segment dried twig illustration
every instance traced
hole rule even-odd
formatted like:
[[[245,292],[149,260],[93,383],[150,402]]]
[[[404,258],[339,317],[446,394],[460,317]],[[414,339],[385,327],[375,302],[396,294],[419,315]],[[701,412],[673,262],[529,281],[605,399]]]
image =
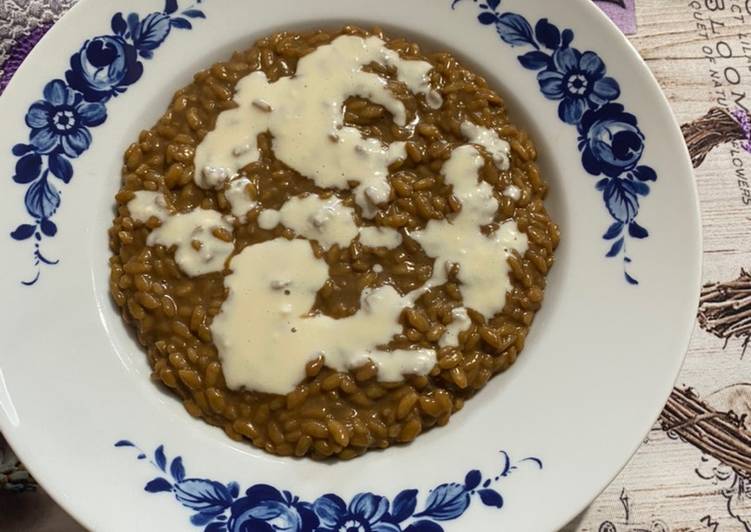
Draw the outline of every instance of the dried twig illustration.
[[[732,112],[719,107],[714,107],[709,110],[706,115],[692,122],[684,124],[681,128],[691,156],[693,165],[696,169],[702,164],[709,153],[719,145],[735,141],[743,141],[743,148],[751,153],[751,117],[744,111],[740,109]]]
[[[711,283],[704,286],[699,303],[698,317],[699,325],[708,332],[727,341],[734,337],[741,338],[744,354],[751,340],[751,275],[742,269],[739,277],[732,281]]]
[[[660,418],[662,428],[670,435],[679,437],[734,469],[744,476],[751,476],[751,434],[745,424],[745,419],[732,412],[723,413],[714,410],[696,396],[691,389],[681,390],[676,388],[672,393]]]

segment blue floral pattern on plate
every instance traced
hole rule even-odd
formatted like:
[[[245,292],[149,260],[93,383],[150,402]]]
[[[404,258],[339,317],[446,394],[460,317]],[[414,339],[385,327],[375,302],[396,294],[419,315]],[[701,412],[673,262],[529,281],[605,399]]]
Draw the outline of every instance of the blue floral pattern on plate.
[[[159,446],[151,457],[129,440],[119,440],[114,447],[135,448],[138,460],[146,460],[161,473],[145,485],[144,490],[150,493],[172,493],[177,501],[194,512],[189,521],[196,527],[204,527],[204,532],[441,532],[444,528],[438,523],[456,520],[464,514],[477,497],[487,507],[501,509],[504,505],[503,495],[491,485],[506,478],[523,465],[542,470],[544,465],[538,457],[528,457],[514,463],[507,452],[501,450],[502,464],[497,476],[484,478],[479,470],[468,471],[463,482],[442,484],[429,491],[421,510],[417,512],[419,489],[404,489],[392,499],[369,492],[356,494],[349,503],[334,493],[324,494],[311,503],[301,500],[288,491],[264,484],[252,485],[241,496],[238,482],[222,483],[214,480],[188,477],[181,456],[168,460],[163,446]]]
[[[31,279],[21,283],[32,286],[39,279],[41,265],[55,265],[58,261],[49,259],[42,253],[41,244],[44,238],[54,237],[59,230],[52,218],[61,204],[60,183],[68,184],[74,176],[72,161],[88,150],[92,142],[91,128],[101,125],[107,120],[106,102],[124,92],[141,78],[143,71],[142,59],[152,59],[154,51],[166,40],[173,28],[189,30],[193,27],[189,19],[205,18],[204,12],[192,6],[179,12],[177,0],[166,0],[164,11],[151,13],[142,18],[136,13],[127,14],[117,13],[110,19],[113,34],[98,36],[84,42],[80,50],[70,58],[70,67],[65,73],[65,80],[55,79],[47,83],[43,90],[43,98],[33,103],[26,113],[25,122],[29,129],[28,143],[18,143],[11,150],[17,158],[13,181],[27,187],[24,200],[26,210],[32,220],[19,224],[9,235],[17,241],[33,240],[34,244],[33,263],[35,270]],[[199,5],[204,0],[195,0]]]
[[[627,238],[644,239],[650,235],[637,221],[641,199],[650,194],[649,182],[657,181],[657,174],[651,167],[640,164],[645,147],[645,136],[638,126],[638,119],[617,102],[621,94],[618,82],[608,75],[604,61],[593,51],[582,52],[572,46],[575,35],[571,29],[561,29],[544,17],[533,26],[523,15],[498,11],[502,0],[487,0],[483,3],[473,0],[481,10],[477,18],[482,25],[493,26],[501,40],[513,47],[532,48],[517,58],[524,68],[538,72],[537,79],[542,93],[548,100],[558,101],[558,117],[565,123],[576,127],[583,168],[592,176],[603,176],[594,186],[602,195],[604,204],[613,221],[602,237],[609,242],[608,258],[622,257],[625,280],[634,286],[639,283],[627,270],[632,261],[627,252]],[[452,8],[463,0],[451,0]]]

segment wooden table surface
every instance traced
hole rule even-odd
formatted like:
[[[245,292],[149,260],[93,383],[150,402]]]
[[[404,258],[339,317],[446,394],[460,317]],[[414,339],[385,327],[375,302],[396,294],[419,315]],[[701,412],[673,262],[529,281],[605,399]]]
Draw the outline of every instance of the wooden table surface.
[[[751,154],[744,149],[739,119],[751,109],[751,0],[638,0],[638,33],[630,37],[663,87],[684,130],[697,163],[696,176],[701,200],[704,234],[704,279],[709,285],[700,309],[700,318],[684,366],[668,406],[631,462],[590,507],[564,530],[608,532],[751,532],[751,433],[744,420],[751,417],[751,351],[744,358],[745,342],[751,336],[751,312],[745,306],[751,307],[751,278],[740,277],[744,267],[751,269],[751,249],[748,229],[751,223]],[[81,529],[43,493],[0,494],[0,530],[68,532]],[[640,393],[637,382],[633,394]]]
[[[618,532],[665,532],[670,531],[751,532],[751,436],[742,417],[751,414],[751,351],[744,357],[744,340],[748,338],[748,327],[738,326],[740,337],[724,338],[721,333],[745,318],[726,305],[727,288],[737,286],[742,292],[747,283],[736,281],[744,267],[751,270],[750,226],[751,218],[751,157],[733,131],[732,112],[751,110],[751,2],[747,0],[637,0],[638,33],[630,38],[660,82],[686,135],[695,160],[709,152],[695,172],[701,203],[704,234],[704,281],[716,285],[708,288],[701,309],[701,326],[697,325],[677,387],[665,412],[630,463],[584,514],[568,527],[565,532],[581,531]],[[636,382],[633,393],[640,393]]]

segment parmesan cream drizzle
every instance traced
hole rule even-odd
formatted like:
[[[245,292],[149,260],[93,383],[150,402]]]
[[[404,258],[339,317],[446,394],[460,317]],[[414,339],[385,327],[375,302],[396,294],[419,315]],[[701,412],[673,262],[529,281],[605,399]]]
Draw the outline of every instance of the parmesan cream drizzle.
[[[167,206],[167,201],[162,193],[142,190],[135,192],[134,198],[129,201],[127,205],[131,218],[144,223],[152,217],[158,219],[162,224],[151,232],[147,239],[147,245],[151,246],[159,244],[167,247],[176,246],[175,261],[183,272],[192,277],[224,270],[229,257],[234,250],[234,243],[219,239],[212,233],[216,229],[223,229],[232,235],[233,227],[221,212],[199,208],[186,213],[172,213]]]
[[[358,312],[346,318],[335,319],[311,312],[318,291],[329,277],[326,261],[316,258],[308,240],[315,240],[326,249],[336,244],[344,248],[357,238],[364,247],[396,249],[402,242],[402,235],[395,229],[356,225],[355,211],[336,196],[305,195],[291,198],[278,210],[263,209],[256,220],[260,228],[270,230],[282,223],[303,239],[288,240],[281,238],[246,247],[229,262],[230,273],[224,280],[229,295],[210,326],[228,386],[281,394],[290,392],[305,376],[305,364],[323,354],[327,366],[344,371],[372,361],[378,369],[378,380],[397,381],[407,374],[428,374],[435,365],[436,353],[430,349],[385,351],[384,347],[400,332],[399,315],[430,289],[448,281],[448,271],[456,266],[464,306],[453,309],[452,319],[438,345],[459,346],[459,335],[473,325],[466,308],[471,308],[489,318],[502,310],[510,285],[507,258],[514,251],[524,254],[528,240],[512,220],[494,225],[498,204],[491,186],[479,178],[483,158],[477,148],[468,144],[455,149],[441,171],[463,208],[450,219],[432,221],[411,235],[435,261],[431,278],[422,287],[402,296],[390,285],[363,289]],[[406,156],[403,141],[384,146],[376,139],[364,138],[358,129],[343,125],[343,102],[350,96],[361,96],[386,107],[399,127],[411,127],[403,104],[388,89],[388,81],[361,68],[373,62],[396,68],[398,80],[436,109],[442,105],[441,95],[429,86],[430,63],[402,59],[375,37],[342,36],[299,60],[297,74],[270,83],[262,72],[254,72],[238,82],[235,97],[237,107],[220,113],[215,127],[195,150],[195,183],[204,188],[223,189],[233,215],[244,224],[244,216],[258,204],[246,193],[250,180],[237,174],[241,167],[258,160],[257,134],[270,131],[275,157],[323,187],[350,190],[349,181],[358,182],[352,193],[366,219],[375,215],[377,205],[389,198],[388,165]],[[134,220],[145,222],[153,216],[163,223],[148,236],[147,244],[176,245],[175,260],[190,277],[224,269],[235,245],[215,237],[214,229],[234,231],[229,218],[216,211],[200,209],[173,215],[163,195],[141,190],[127,205]],[[486,150],[501,171],[510,168],[510,146],[493,131],[465,120],[460,129],[469,142]],[[503,193],[516,201],[522,191],[510,185]],[[384,271],[378,263],[372,271]]]
[[[175,260],[182,271],[192,277],[224,270],[227,260],[234,250],[234,243],[219,239],[212,233],[216,229],[223,229],[232,235],[233,228],[218,211],[198,208],[186,213],[180,213],[169,216],[163,220],[162,225],[151,232],[147,239],[147,244],[151,246],[159,244],[169,247],[176,245]]]
[[[171,214],[165,198],[162,193],[153,191],[141,190],[134,192],[135,196],[129,201],[127,205],[130,215],[133,220],[145,223],[152,217],[162,221]]]
[[[247,190],[252,181],[246,177],[241,177],[231,181],[225,193],[225,197],[231,206],[232,215],[239,218],[241,222],[245,222],[245,217],[249,211],[253,209],[258,203],[250,197]]]
[[[281,224],[307,239],[316,241],[323,247],[327,249],[336,244],[343,248],[348,246],[353,239],[360,235],[360,243],[365,246],[375,248],[381,247],[391,249],[398,247],[402,242],[402,234],[391,228],[383,228],[371,226],[358,226],[354,221],[355,210],[343,204],[342,200],[335,196],[323,199],[316,195],[289,198],[280,210],[266,209],[261,212],[258,219],[259,226],[263,229],[270,230]]]
[[[268,393],[284,394],[290,392],[305,376],[305,364],[323,354],[328,366],[341,371],[352,369],[372,360],[377,366],[379,380],[399,381],[405,373],[427,374],[435,364],[435,352],[431,350],[398,350],[389,353],[376,347],[387,343],[402,330],[397,317],[410,302],[390,286],[364,290],[361,296],[361,310],[349,317],[336,319],[323,315],[309,315],[318,290],[328,278],[328,267],[324,261],[315,257],[308,241],[277,239],[245,248],[231,263],[232,273],[224,280],[230,294],[221,311],[214,319],[210,328],[221,358],[226,382],[230,388],[247,388]]]
[[[453,320],[446,328],[444,335],[440,339],[438,344],[442,347],[451,346],[459,346],[459,334],[469,329],[472,324],[472,322],[465,307],[459,307],[452,310],[452,316]]]
[[[327,249],[336,244],[343,248],[348,246],[358,233],[358,228],[353,218],[354,210],[343,205],[342,200],[335,196],[323,200],[318,195],[310,195],[303,197],[294,197],[288,200],[278,212],[278,216],[273,215],[269,210],[262,211],[269,220],[269,226],[272,220],[279,218],[273,228],[279,223],[292,230],[298,235],[310,240],[316,240],[323,247]]]
[[[479,229],[492,223],[499,204],[493,194],[493,189],[487,182],[479,181],[478,171],[485,162],[475,147],[464,145],[455,149],[443,168],[443,173],[446,183],[453,186],[453,192],[462,204],[462,210],[451,220],[431,220],[423,230],[413,232],[411,236],[420,244],[428,255],[435,258],[432,278],[427,282],[434,287],[447,281],[447,270],[454,264],[459,265],[458,277],[464,305],[479,312],[488,318],[501,311],[506,302],[502,295],[511,289],[507,260],[513,249],[524,254],[528,244],[526,235],[518,231],[515,221],[511,220],[505,222],[488,236],[484,235]]]
[[[382,248],[393,249],[401,245],[403,239],[401,234],[396,230],[389,228],[371,226],[359,227],[360,243],[364,246],[371,248]]]
[[[492,157],[497,167],[501,170],[509,170],[510,166],[510,144],[499,137],[498,133],[494,130],[477,125],[469,121],[464,121],[461,125],[461,132],[470,143],[478,145],[484,148]]]
[[[522,193],[521,189],[514,185],[509,185],[504,189],[503,194],[504,196],[508,197],[514,201],[518,201],[521,199]]]
[[[196,150],[194,163],[196,184],[205,188],[216,188],[246,165],[258,160],[257,136],[267,130],[273,137],[272,147],[277,158],[313,181],[318,187],[348,189],[347,181],[358,181],[354,195],[365,216],[370,217],[375,214],[375,205],[385,202],[389,198],[388,165],[406,157],[404,142],[396,142],[388,146],[373,138],[364,138],[357,128],[344,126],[344,102],[348,97],[359,96],[381,105],[389,111],[398,126],[407,127],[407,113],[402,103],[388,88],[388,81],[374,73],[364,72],[361,68],[372,63],[396,67],[398,80],[415,94],[432,95],[428,76],[432,67],[428,62],[403,59],[376,37],[340,36],[329,44],[321,46],[298,62],[296,74],[270,83],[263,72],[255,72],[238,81],[234,100],[238,107],[223,112],[218,116],[214,130],[208,133]],[[432,104],[443,104],[434,95],[429,99]]]

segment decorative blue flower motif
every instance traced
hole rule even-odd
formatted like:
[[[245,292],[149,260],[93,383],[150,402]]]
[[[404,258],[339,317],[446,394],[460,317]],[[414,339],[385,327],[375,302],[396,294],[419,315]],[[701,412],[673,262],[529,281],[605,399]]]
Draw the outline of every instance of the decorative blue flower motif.
[[[225,484],[210,479],[188,478],[180,455],[169,462],[161,444],[150,457],[129,440],[121,440],[115,443],[115,447],[136,449],[138,460],[148,461],[163,474],[148,482],[143,489],[150,493],[172,493],[177,501],[195,512],[190,518],[191,523],[207,532],[444,532],[439,522],[456,520],[462,516],[476,496],[488,508],[501,509],[505,503],[501,494],[490,485],[508,477],[524,463],[541,470],[544,464],[536,457],[527,457],[514,464],[506,451],[500,451],[504,461],[500,472],[494,477],[484,479],[479,470],[468,471],[463,483],[441,484],[429,492],[423,510],[416,513],[418,489],[404,489],[390,502],[388,498],[371,493],[356,494],[348,504],[338,495],[331,493],[320,496],[313,504],[301,500],[288,491],[282,491],[270,485],[258,484],[250,487],[241,498],[237,482]]]
[[[231,505],[231,514],[227,526],[229,532],[297,532],[317,529],[319,519],[307,503],[302,503],[288,492],[281,493],[274,487],[267,485],[255,485],[247,490],[245,497],[240,498]]]
[[[645,136],[638,127],[636,117],[624,111],[623,104],[611,103],[594,110],[587,111],[578,124],[579,140],[579,148],[582,152],[582,162],[586,171],[595,176],[602,174],[612,177],[617,177],[634,169],[640,160],[644,150]]]
[[[637,118],[616,101],[621,93],[618,81],[605,75],[607,70],[603,60],[593,51],[582,52],[570,46],[576,36],[571,29],[560,29],[544,17],[533,26],[524,16],[509,12],[501,13],[498,9],[502,0],[473,0],[481,10],[477,18],[480,24],[494,27],[500,39],[512,47],[523,46],[533,49],[518,56],[518,60],[524,68],[536,71],[541,92],[548,100],[559,101],[558,116],[564,122],[577,127],[583,168],[594,176],[606,175],[595,186],[602,193],[604,204],[614,221],[602,238],[613,242],[605,256],[610,258],[622,255],[624,276],[629,284],[635,285],[639,283],[627,270],[632,261],[627,253],[626,236],[638,239],[648,238],[649,232],[636,222],[640,206],[639,200],[651,193],[646,181],[657,181],[657,174],[650,166],[639,165],[645,149],[645,136],[638,126]],[[452,8],[463,0],[452,0]]]
[[[59,262],[45,257],[39,248],[43,238],[56,236],[58,228],[51,218],[60,206],[61,200],[60,191],[49,181],[50,174],[67,183],[73,178],[73,166],[70,160],[78,157],[90,147],[92,140],[91,128],[101,125],[107,118],[105,103],[112,97],[124,92],[143,75],[143,66],[138,57],[149,59],[170,33],[172,28],[192,29],[191,19],[205,18],[203,11],[191,7],[178,13],[177,0],[165,0],[164,11],[149,14],[142,19],[134,12],[125,17],[118,12],[111,19],[112,35],[101,35],[88,40],[70,59],[70,68],[65,74],[66,81],[54,79],[44,87],[42,100],[35,101],[27,111],[25,121],[29,129],[29,144],[18,143],[11,150],[17,158],[13,179],[17,184],[28,185],[24,200],[27,213],[33,218],[33,223],[22,223],[9,234],[14,240],[22,241],[33,238],[34,242],[33,263],[36,270],[31,280],[21,282],[25,285],[34,285],[39,278],[41,264],[53,265]]]
[[[66,78],[70,86],[82,93],[87,101],[96,102],[105,102],[112,96],[125,91],[128,86],[138,81],[143,73],[143,65],[138,60],[136,47],[126,42],[120,35],[114,36],[99,36],[85,42],[80,51],[72,56],[70,60],[70,69],[66,73]]]
[[[31,105],[25,117],[26,124],[31,128],[30,143],[37,154],[49,154],[55,152],[61,152],[71,158],[77,157],[89,147],[92,139],[88,127],[98,126],[106,120],[106,109],[102,103],[85,103],[81,94],[69,88],[63,81],[58,79],[50,82],[46,85],[43,92],[44,98]]]
[[[559,48],[553,53],[551,67],[539,73],[538,78],[542,93],[551,100],[561,100],[558,111],[560,119],[569,124],[578,124],[587,108],[594,109],[620,97],[620,89],[618,83],[612,78],[605,76],[606,69],[605,65],[598,55],[590,51],[583,53],[574,48]]]
[[[400,527],[391,521],[391,517],[389,513],[389,502],[386,498],[367,493],[363,493],[354,497],[348,506],[341,498],[334,494],[328,494],[318,498],[312,506],[320,519],[321,525],[317,532],[400,532]]]

